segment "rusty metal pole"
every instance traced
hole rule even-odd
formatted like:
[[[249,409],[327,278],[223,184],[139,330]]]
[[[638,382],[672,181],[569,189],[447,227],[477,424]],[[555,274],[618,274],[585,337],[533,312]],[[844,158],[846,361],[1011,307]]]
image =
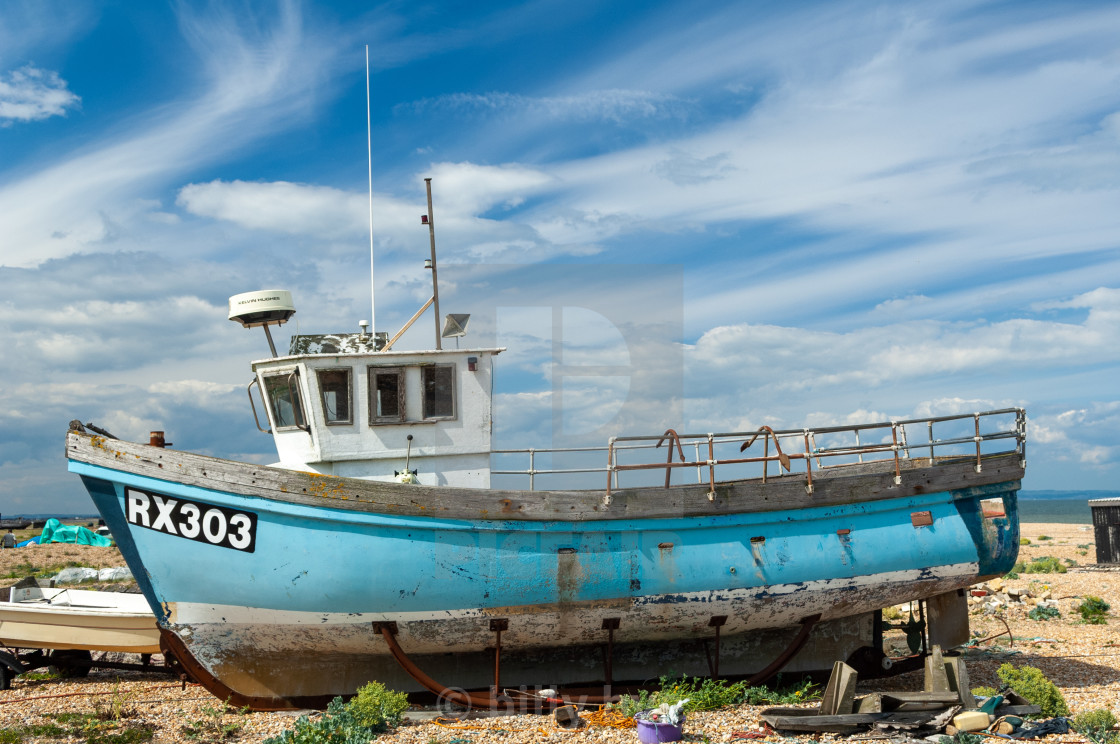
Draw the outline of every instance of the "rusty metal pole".
[[[489,625],[491,632],[494,632],[496,636],[495,642],[494,663],[494,681],[491,693],[492,698],[495,700],[500,693],[500,670],[501,648],[501,632],[508,629],[508,619],[491,619]]]
[[[425,178],[427,196],[428,218],[428,223],[430,238],[430,255],[433,289],[433,293],[435,320],[435,330],[436,350],[441,350],[440,312],[439,308],[436,251],[434,232],[434,219],[431,185],[432,177]]]

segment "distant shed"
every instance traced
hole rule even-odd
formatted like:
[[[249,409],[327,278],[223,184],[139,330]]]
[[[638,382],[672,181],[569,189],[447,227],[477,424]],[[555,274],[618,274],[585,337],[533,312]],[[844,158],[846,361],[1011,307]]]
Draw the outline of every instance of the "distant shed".
[[[1089,500],[1093,521],[1097,563],[1120,563],[1120,499]]]

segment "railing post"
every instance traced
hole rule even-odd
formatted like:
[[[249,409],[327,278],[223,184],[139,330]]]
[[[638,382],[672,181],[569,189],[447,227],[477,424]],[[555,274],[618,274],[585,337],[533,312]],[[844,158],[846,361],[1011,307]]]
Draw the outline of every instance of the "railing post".
[[[900,485],[901,481],[900,466],[898,450],[898,423],[891,421],[892,439],[892,454],[894,459],[895,471],[894,481],[895,485]]]
[[[616,438],[612,436],[609,440],[608,445],[607,480],[606,492],[603,501],[604,505],[609,505],[611,502],[611,497],[612,479],[614,475],[615,458],[614,449]]]
[[[714,433],[707,433],[708,449],[709,483],[709,490],[708,497],[709,501],[714,501],[715,485],[715,466],[716,462],[714,452]],[[698,444],[697,442],[697,461],[698,459]]]
[[[529,448],[529,470],[530,492],[535,490],[535,448]]]
[[[974,438],[976,449],[976,459],[975,472],[979,474],[982,470],[981,457],[980,415],[979,412],[973,413],[974,421]]]
[[[807,479],[806,494],[812,494],[814,489],[812,478],[812,459],[809,447],[810,430],[804,428],[803,433],[804,450],[807,475]]]

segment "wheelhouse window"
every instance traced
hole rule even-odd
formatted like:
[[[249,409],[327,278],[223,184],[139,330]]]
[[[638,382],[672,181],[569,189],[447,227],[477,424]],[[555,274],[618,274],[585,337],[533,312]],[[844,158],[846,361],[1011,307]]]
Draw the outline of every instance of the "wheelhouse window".
[[[369,419],[371,424],[382,423],[394,423],[402,421],[405,415],[404,396],[404,372],[402,368],[392,367],[369,367],[369,394],[370,406]]]
[[[339,370],[318,370],[317,374],[325,421],[329,425],[347,425],[353,423],[351,400],[351,374],[349,368]]]
[[[272,414],[274,424],[277,429],[295,428],[305,426],[305,421],[299,394],[299,373],[294,371],[286,374],[265,376],[264,383]]]
[[[422,367],[423,405],[423,419],[442,418],[451,418],[455,416],[454,397],[454,367],[450,365],[434,365]]]

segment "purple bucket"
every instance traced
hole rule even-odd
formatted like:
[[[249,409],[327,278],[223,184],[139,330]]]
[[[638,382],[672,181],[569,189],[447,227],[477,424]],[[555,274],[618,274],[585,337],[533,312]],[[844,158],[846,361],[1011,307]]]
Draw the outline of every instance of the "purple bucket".
[[[681,740],[683,723],[679,724],[663,722],[650,721],[636,718],[638,740],[644,744],[655,744],[659,742],[671,742]]]

